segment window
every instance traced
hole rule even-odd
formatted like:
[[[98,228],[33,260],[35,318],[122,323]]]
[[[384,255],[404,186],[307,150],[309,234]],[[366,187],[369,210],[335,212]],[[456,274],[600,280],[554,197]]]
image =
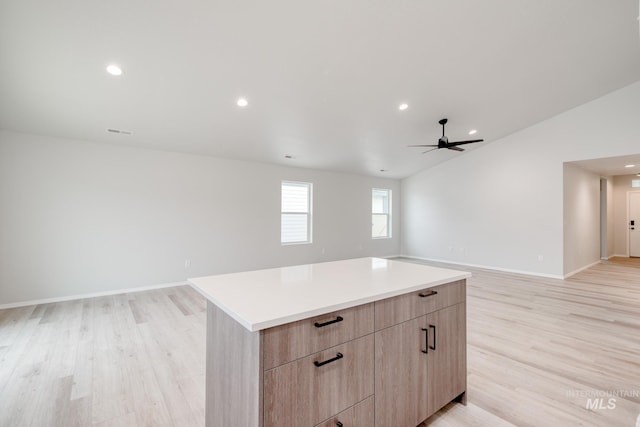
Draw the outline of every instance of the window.
[[[372,238],[391,238],[391,190],[383,189],[372,189]]]
[[[311,215],[312,183],[282,181],[281,191],[281,244],[311,243]]]
[[[640,188],[640,179],[633,179],[631,182],[631,187],[634,188]]]

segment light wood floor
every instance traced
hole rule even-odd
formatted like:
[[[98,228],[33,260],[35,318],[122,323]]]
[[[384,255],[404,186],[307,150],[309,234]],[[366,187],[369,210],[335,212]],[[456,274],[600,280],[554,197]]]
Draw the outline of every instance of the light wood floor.
[[[640,412],[640,261],[611,259],[565,281],[476,269],[458,268],[474,273],[468,284],[468,405],[450,404],[429,420],[429,427],[462,426],[635,426]],[[188,286],[14,309],[0,310],[0,426],[204,426],[205,300]],[[615,397],[615,408],[606,409],[610,396],[605,396],[603,408],[587,408],[588,399],[609,392],[625,393],[626,397]]]
[[[204,426],[204,388],[206,304],[204,299],[188,286],[5,310],[0,310],[0,426],[34,426]]]

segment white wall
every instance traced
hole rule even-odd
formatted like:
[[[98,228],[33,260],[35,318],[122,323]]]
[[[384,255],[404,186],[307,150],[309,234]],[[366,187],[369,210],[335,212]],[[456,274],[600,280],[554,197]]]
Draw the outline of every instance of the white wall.
[[[194,276],[374,255],[381,256],[399,254],[400,181],[214,158],[58,139],[0,131],[0,304],[108,291],[180,281]],[[314,182],[313,245],[280,245],[280,184],[283,179]],[[371,240],[371,187],[393,189],[394,239]],[[191,269],[185,269],[185,259],[191,259]]]
[[[587,266],[599,262],[601,255],[601,230],[600,175],[583,169],[573,164],[564,164],[564,199],[563,208],[564,220],[564,274],[569,275]]]
[[[615,246],[614,253],[618,256],[629,256],[628,245],[628,235],[629,231],[628,222],[628,208],[627,193],[631,191],[640,191],[640,188],[631,188],[631,180],[640,178],[635,175],[629,175],[615,176],[613,179],[613,209],[614,227],[613,225]]]
[[[640,82],[627,87],[467,153],[402,181],[403,253],[412,256],[546,275],[561,276],[566,272],[563,257],[563,162],[640,153]]]

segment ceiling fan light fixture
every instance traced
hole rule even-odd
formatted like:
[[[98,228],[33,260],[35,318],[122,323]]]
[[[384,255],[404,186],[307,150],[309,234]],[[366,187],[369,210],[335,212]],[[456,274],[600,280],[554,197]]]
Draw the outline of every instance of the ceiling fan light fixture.
[[[438,144],[429,144],[409,145],[409,147],[435,147],[430,149],[423,152],[423,154],[436,150],[441,149],[447,149],[455,151],[462,152],[466,150],[460,146],[474,143],[483,142],[483,139],[476,139],[460,141],[449,141],[448,137],[445,134],[445,126],[448,121],[447,117],[442,119],[437,122],[442,126],[442,136],[438,140]]]

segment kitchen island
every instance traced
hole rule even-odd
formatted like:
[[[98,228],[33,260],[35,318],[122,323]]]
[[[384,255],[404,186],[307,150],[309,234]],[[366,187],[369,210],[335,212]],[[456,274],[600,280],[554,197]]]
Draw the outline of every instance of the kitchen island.
[[[268,427],[283,426],[308,427],[414,427],[453,399],[465,403],[466,381],[466,281],[470,273],[380,258],[355,259],[195,278],[189,282],[208,299],[207,324],[206,426]]]

